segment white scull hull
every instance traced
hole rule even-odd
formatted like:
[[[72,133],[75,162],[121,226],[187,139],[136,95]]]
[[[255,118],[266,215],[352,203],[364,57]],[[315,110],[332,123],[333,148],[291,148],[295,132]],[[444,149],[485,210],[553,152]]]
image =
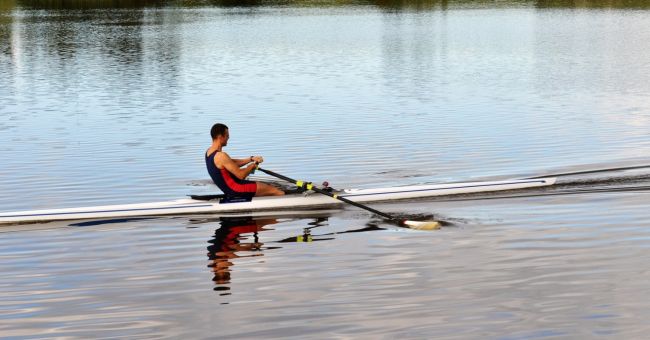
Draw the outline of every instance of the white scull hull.
[[[0,224],[15,223],[28,223],[61,220],[135,217],[146,216],[171,215],[202,213],[234,213],[254,211],[277,210],[291,208],[314,208],[338,206],[344,203],[328,196],[316,193],[296,194],[277,197],[264,197],[254,198],[251,202],[221,203],[217,201],[206,201],[191,199],[182,199],[163,202],[86,207],[61,209],[40,210],[0,213]],[[339,196],[361,203],[409,199],[428,197],[508,190],[547,186],[555,183],[556,178],[545,178],[541,179],[532,179],[424,185],[369,189],[352,189],[339,192]]]

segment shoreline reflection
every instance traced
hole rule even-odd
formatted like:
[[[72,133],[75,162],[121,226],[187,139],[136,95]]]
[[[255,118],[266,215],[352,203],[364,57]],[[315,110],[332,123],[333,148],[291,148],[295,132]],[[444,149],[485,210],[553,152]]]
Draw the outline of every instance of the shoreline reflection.
[[[479,8],[522,8],[531,7],[540,9],[555,8],[580,8],[645,9],[650,8],[650,2],[643,0],[585,0],[581,1],[569,0],[532,0],[528,1],[512,0],[500,1],[496,3],[492,0],[357,0],[335,1],[322,1],[315,3],[297,0],[206,0],[186,1],[170,0],[166,1],[152,0],[115,0],[111,1],[99,0],[73,0],[69,1],[55,0],[44,1],[40,0],[9,0],[5,2],[0,1],[0,10],[25,9],[78,10],[109,9],[149,9],[172,8],[201,8],[205,7],[226,8],[289,7],[301,8],[314,7],[326,8],[333,7],[370,6],[389,11],[422,11]]]

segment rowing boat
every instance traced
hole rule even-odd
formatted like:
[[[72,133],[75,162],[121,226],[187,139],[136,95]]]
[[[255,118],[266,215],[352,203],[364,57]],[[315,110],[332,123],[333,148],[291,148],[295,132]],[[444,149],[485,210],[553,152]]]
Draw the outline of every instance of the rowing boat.
[[[267,211],[298,208],[320,208],[340,206],[344,203],[331,197],[310,192],[269,197],[260,197],[245,201],[229,200],[220,195],[202,196],[192,196],[188,198],[162,202],[85,207],[73,208],[8,212],[0,213],[0,224],[46,222],[46,221],[88,219],[133,217],[203,213],[217,214],[222,213],[237,213],[259,211]],[[400,200],[439,196],[521,189],[553,185],[557,178],[541,178],[537,179],[526,179],[440,184],[421,185],[368,189],[350,189],[336,192],[337,195],[359,203]]]

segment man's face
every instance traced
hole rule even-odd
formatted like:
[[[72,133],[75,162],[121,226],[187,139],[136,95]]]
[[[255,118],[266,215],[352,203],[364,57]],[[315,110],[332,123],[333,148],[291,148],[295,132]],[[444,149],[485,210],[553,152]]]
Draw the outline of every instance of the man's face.
[[[227,143],[229,139],[229,131],[230,130],[226,129],[224,134],[221,136],[222,140],[222,144],[223,146],[227,146]]]

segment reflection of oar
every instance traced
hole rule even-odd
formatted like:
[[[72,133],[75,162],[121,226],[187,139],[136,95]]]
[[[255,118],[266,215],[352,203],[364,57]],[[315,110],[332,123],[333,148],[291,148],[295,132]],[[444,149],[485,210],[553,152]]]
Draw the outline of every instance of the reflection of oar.
[[[386,219],[397,222],[401,225],[414,229],[424,230],[440,229],[440,223],[436,221],[418,221],[402,220],[383,212],[374,209],[359,203],[355,202],[331,192],[320,189],[308,182],[298,181],[269,170],[263,169],[258,166],[257,169],[267,174],[292,183],[301,188],[314,191],[321,194],[326,195],[365,210],[369,211]]]

